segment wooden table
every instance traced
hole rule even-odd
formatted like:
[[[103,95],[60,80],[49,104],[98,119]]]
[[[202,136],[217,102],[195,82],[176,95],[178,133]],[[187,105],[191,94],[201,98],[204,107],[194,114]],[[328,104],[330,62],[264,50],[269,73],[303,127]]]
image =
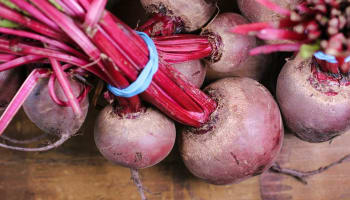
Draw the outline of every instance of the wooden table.
[[[104,159],[99,153],[94,144],[92,131],[94,118],[97,113],[93,111],[88,117],[88,121],[83,130],[83,134],[74,137],[57,149],[42,153],[25,153],[0,149],[0,200],[7,200],[135,200],[139,199],[136,188],[130,178],[130,174],[128,169],[114,165]],[[192,176],[183,165],[175,149],[167,159],[154,167],[140,171],[143,182],[147,190],[146,195],[151,200],[263,200],[279,200],[350,200],[350,163],[346,162],[323,173],[310,178],[309,185],[304,185],[293,178],[277,174],[266,173],[260,178],[256,177],[235,185],[225,186],[216,186],[205,183]],[[333,143],[311,144],[300,141],[291,134],[287,134],[282,152],[278,159],[281,166],[303,170],[311,170],[323,166],[340,158],[350,151],[350,133],[334,139]],[[19,132],[29,135],[39,131],[35,126],[28,121],[22,112],[11,125],[10,129],[7,130],[7,134]]]

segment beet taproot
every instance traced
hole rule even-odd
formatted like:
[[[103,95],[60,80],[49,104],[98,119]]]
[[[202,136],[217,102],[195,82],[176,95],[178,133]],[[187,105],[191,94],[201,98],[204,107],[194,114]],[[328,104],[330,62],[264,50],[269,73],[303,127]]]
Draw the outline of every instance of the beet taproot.
[[[94,135],[96,145],[103,156],[108,160],[116,164],[133,169],[138,169],[152,166],[158,163],[168,155],[172,149],[175,142],[176,132],[174,123],[164,115],[152,108],[148,108],[139,112],[123,114],[116,114],[114,109],[111,105],[104,108],[100,113],[95,124]]]
[[[210,121],[205,124],[200,128],[184,128],[179,142],[181,155],[186,167],[196,176],[212,184],[228,184],[240,182],[250,177],[261,174],[268,169],[280,151],[282,144],[284,131],[281,116],[278,106],[271,95],[266,88],[254,80],[240,77],[223,79],[211,84],[205,88],[205,91],[219,103],[216,111],[212,113]]]

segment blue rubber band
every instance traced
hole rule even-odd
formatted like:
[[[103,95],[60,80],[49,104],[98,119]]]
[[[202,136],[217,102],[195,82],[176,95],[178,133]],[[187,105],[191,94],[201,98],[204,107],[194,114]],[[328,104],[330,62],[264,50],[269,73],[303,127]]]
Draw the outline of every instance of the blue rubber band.
[[[319,59],[322,60],[326,61],[330,63],[338,63],[335,57],[331,55],[328,55],[320,51],[316,51],[318,52],[314,53],[314,56]],[[345,62],[349,62],[350,60],[350,56],[348,56],[345,60]]]
[[[159,63],[158,53],[155,45],[153,41],[146,33],[140,32],[135,32],[140,36],[141,36],[147,45],[148,46],[149,54],[149,60],[148,62],[136,80],[136,81],[131,84],[126,88],[122,89],[119,89],[110,85],[107,86],[107,88],[110,92],[119,97],[123,97],[128,98],[135,96],[145,91],[150,85],[152,81],[154,75],[158,70],[158,61]]]

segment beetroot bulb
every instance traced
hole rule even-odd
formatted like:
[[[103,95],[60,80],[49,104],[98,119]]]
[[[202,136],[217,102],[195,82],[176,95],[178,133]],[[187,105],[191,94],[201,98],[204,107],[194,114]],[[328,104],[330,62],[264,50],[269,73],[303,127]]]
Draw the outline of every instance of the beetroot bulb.
[[[242,77],[222,79],[213,83],[204,89],[218,104],[217,110],[211,115],[211,120],[200,128],[184,128],[181,132],[182,137],[179,139],[181,156],[187,168],[196,176],[212,184],[228,184],[240,182],[250,177],[261,174],[268,169],[279,152],[282,144],[284,130],[279,109],[273,98],[266,88],[254,80]]]
[[[139,169],[152,166],[158,163],[168,155],[173,147],[175,140],[176,133],[174,123],[164,115],[152,108],[143,109],[135,113],[120,113],[116,114],[117,110],[112,106],[108,106],[100,112],[95,125],[94,136],[96,145],[103,156],[111,162],[133,169]]]
[[[58,105],[52,100],[49,94],[49,89],[48,85],[49,79],[47,78],[42,78],[38,83],[32,92],[23,104],[23,108],[26,114],[31,121],[39,128],[46,133],[54,135],[60,138],[58,141],[45,147],[33,148],[19,148],[14,147],[13,149],[27,151],[45,151],[57,147],[62,144],[71,137],[78,132],[85,120],[88,111],[89,103],[88,98],[84,98],[80,103],[80,106],[83,114],[79,117],[76,116],[71,107],[66,107]],[[83,90],[82,84],[70,78],[69,77],[69,81],[74,95],[79,96]],[[56,80],[54,87],[55,93],[58,99],[62,101],[68,101],[57,81]]]
[[[301,139],[310,142],[322,142],[327,141],[347,131],[350,126],[350,93],[348,77],[340,74],[333,76],[327,73],[322,72],[316,59],[311,59],[304,60],[298,57],[287,62],[283,68],[278,78],[277,87],[277,98],[287,126]]]
[[[263,63],[267,61],[267,57],[263,55],[253,56],[249,56],[249,51],[253,48],[257,46],[257,41],[254,37],[245,35],[235,34],[230,31],[235,26],[248,23],[248,21],[241,15],[233,13],[224,13],[219,15],[207,26],[202,30],[202,35],[208,35],[214,39],[217,45],[216,54],[207,60],[209,78],[214,79],[232,76],[244,76],[259,80],[265,72],[267,66]]]

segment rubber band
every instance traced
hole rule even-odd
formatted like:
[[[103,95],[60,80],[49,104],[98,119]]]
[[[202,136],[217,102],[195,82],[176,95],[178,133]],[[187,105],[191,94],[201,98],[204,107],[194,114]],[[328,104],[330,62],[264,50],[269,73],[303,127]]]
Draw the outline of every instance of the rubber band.
[[[317,59],[326,61],[330,63],[338,63],[335,57],[336,56],[329,55],[324,53],[320,51],[316,51],[318,52],[314,53],[314,55]],[[345,60],[345,62],[350,62],[350,56],[348,56]]]
[[[149,54],[149,61],[141,72],[136,80],[136,81],[131,84],[126,88],[122,89],[119,89],[110,85],[107,86],[107,89],[116,96],[121,97],[129,98],[137,95],[145,91],[150,85],[152,81],[154,75],[158,70],[158,61],[159,63],[158,53],[155,45],[153,41],[146,33],[142,32],[135,32],[140,36],[141,36],[147,45],[148,46]]]

